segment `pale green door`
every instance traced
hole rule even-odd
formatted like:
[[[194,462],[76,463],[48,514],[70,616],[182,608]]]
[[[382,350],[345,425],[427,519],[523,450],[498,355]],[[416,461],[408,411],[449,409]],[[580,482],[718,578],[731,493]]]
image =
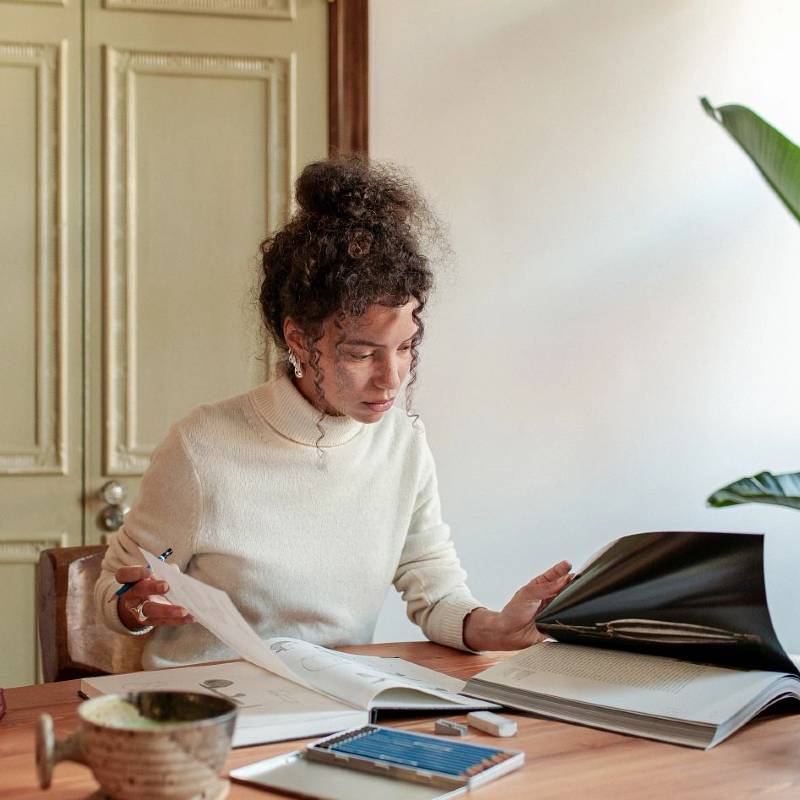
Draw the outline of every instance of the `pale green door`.
[[[259,240],[289,214],[291,185],[299,165],[327,153],[327,1],[318,0],[88,0],[83,7],[31,3],[0,4],[0,101],[5,122],[0,130],[0,161],[6,181],[0,191],[0,268],[4,334],[0,349],[0,577],[7,612],[0,621],[0,637],[11,644],[0,663],[0,685],[28,684],[36,678],[34,565],[40,548],[102,541],[106,532],[99,490],[108,480],[117,480],[131,503],[152,449],[171,423],[195,405],[235,394],[264,379],[268,371],[254,298]]]
[[[81,225],[81,12],[76,4],[17,2],[0,4],[0,282],[0,588],[0,642],[0,687],[32,682],[36,678],[38,658],[35,622],[35,568],[40,550],[82,543],[81,351],[82,275]]]
[[[327,154],[327,0],[104,0],[87,0],[86,75],[88,226],[87,247],[89,315],[87,349],[87,472],[86,541],[99,542],[105,532],[98,518],[105,505],[96,493],[110,478],[122,484],[130,503],[152,450],[169,426],[195,405],[232,396],[264,380],[268,371],[253,290],[256,285],[258,246],[266,231],[287,219],[296,166]]]

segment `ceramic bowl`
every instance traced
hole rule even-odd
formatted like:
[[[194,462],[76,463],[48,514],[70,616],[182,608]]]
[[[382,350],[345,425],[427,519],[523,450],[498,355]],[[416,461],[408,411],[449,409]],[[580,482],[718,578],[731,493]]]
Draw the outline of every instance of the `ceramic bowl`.
[[[214,800],[225,795],[227,782],[218,778],[230,749],[236,715],[236,704],[221,697],[189,692],[154,691],[101,696],[84,702],[78,708],[80,730],[61,742],[54,738],[52,716],[41,714],[37,735],[36,761],[41,788],[49,788],[55,763],[70,760],[85,764],[91,769],[104,794],[116,800]]]

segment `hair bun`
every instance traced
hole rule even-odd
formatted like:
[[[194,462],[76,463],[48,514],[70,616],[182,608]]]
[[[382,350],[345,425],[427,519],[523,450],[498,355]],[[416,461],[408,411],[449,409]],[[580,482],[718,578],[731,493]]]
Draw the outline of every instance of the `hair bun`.
[[[296,183],[296,199],[301,208],[309,215],[335,217],[366,221],[374,214],[403,219],[411,212],[415,201],[403,178],[395,174],[385,165],[378,166],[359,156],[347,157],[310,163],[304,168]]]

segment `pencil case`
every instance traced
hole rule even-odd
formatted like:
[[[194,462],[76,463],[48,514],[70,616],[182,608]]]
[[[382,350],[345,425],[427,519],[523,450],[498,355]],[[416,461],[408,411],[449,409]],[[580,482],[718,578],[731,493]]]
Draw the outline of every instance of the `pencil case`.
[[[355,797],[379,797],[383,800],[442,800],[460,795],[522,766],[525,753],[376,725],[366,725],[329,736],[302,749],[233,770],[230,774],[232,780],[291,795],[316,800],[351,800]]]

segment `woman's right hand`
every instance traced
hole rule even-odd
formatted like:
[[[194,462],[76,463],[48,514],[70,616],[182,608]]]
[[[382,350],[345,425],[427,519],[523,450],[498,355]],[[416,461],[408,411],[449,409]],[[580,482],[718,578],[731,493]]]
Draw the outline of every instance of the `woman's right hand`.
[[[146,626],[167,625],[181,625],[193,623],[194,619],[184,607],[172,604],[163,596],[169,589],[167,583],[154,577],[146,566],[120,567],[115,574],[115,578],[119,584],[134,582],[133,586],[124,594],[117,598],[118,615],[123,624],[131,630],[136,631]],[[141,606],[141,615],[136,609]]]

